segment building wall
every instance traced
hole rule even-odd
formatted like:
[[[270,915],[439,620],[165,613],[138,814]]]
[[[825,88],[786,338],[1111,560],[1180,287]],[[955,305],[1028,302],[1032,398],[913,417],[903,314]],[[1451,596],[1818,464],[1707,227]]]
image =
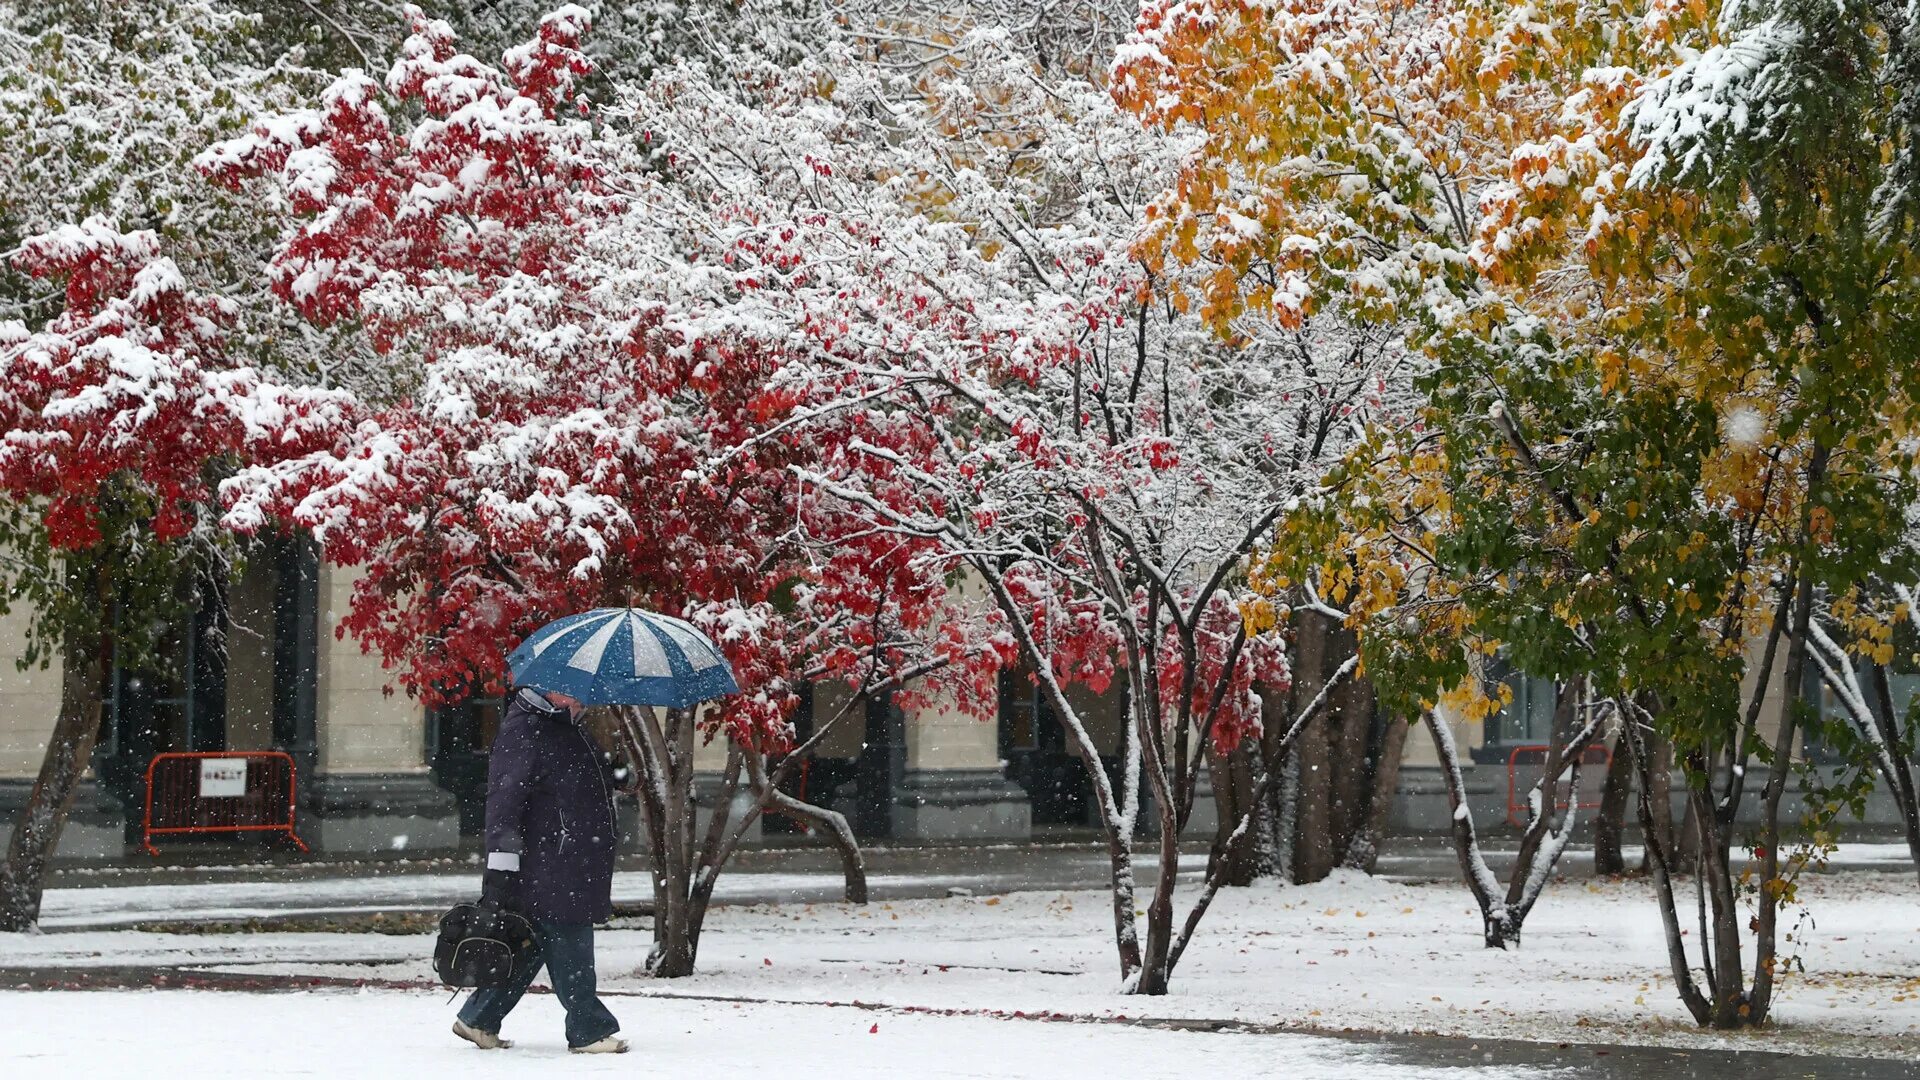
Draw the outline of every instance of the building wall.
[[[1439,768],[1439,760],[1431,735],[1423,724],[1417,724],[1407,733],[1402,768]],[[1463,756],[1485,744],[1485,725],[1479,721],[1470,721],[1453,714],[1448,724],[1459,751]]]
[[[25,653],[29,614],[23,607],[19,606],[0,617],[0,779],[31,779],[39,772],[47,739],[55,724],[61,695],[61,670],[57,655],[49,666],[20,672],[15,661]]]
[[[424,708],[396,688],[390,693],[394,674],[383,668],[377,656],[363,653],[357,641],[335,635],[340,619],[347,615],[355,571],[323,566],[320,584],[321,595],[317,667],[317,731],[321,772],[335,774],[424,771]]]
[[[816,756],[823,758],[853,759],[860,754],[865,734],[863,718],[858,709],[849,710],[817,747]],[[839,714],[854,697],[854,689],[841,680],[835,679],[815,684],[813,691],[812,716],[814,725],[824,724]]]
[[[1126,690],[1124,673],[1120,673],[1104,693],[1097,693],[1082,684],[1070,684],[1063,688],[1064,695],[1087,729],[1088,735],[1102,754],[1118,755],[1122,746],[1127,715],[1124,707]]]
[[[906,766],[909,770],[962,769],[997,769],[1000,765],[997,727],[991,717],[984,719],[962,712],[947,695],[938,695],[905,710]]]

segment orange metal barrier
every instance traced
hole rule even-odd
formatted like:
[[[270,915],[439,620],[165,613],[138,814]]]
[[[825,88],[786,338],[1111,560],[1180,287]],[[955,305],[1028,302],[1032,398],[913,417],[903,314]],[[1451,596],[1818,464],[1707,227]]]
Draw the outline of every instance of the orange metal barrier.
[[[158,753],[147,769],[143,843],[149,854],[158,855],[154,837],[187,834],[274,832],[283,834],[304,852],[310,849],[294,832],[296,784],[294,760],[286,753],[277,751],[238,751],[234,752]]]
[[[1549,746],[1542,744],[1515,746],[1508,756],[1508,823],[1519,829],[1525,828],[1530,807],[1521,798],[1522,792],[1530,792],[1548,756]],[[1600,804],[1600,792],[1611,761],[1611,749],[1602,742],[1588,744],[1582,754],[1580,784],[1585,791],[1568,790],[1565,798],[1560,798],[1560,783],[1552,785],[1558,811],[1571,808],[1596,809]],[[1523,756],[1532,768],[1523,784],[1519,774]]]

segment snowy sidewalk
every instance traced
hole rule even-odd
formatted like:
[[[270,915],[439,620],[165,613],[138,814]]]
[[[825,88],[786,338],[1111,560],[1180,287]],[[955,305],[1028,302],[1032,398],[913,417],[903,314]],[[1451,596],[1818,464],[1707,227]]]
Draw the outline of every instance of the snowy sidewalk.
[[[0,994],[0,1037],[9,1080],[71,1080],[75,1077],[205,1078],[300,1077],[520,1078],[559,1075],[686,1077],[768,1076],[789,1080],[915,1080],[1205,1075],[1228,1078],[1280,1075],[1318,1080],[1358,1080],[1386,1075],[1413,1080],[1459,1076],[1458,1069],[1412,1065],[1388,1049],[1314,1037],[1196,1033],[1110,1025],[1034,1024],[981,1018],[882,1014],[859,1010],[610,999],[635,1050],[625,1057],[579,1058],[565,1053],[559,1008],[552,996],[532,996],[507,1022],[514,1049],[484,1054],[458,1042],[447,1031],[454,1011],[442,994],[252,994],[179,992]],[[1476,1070],[1477,1076],[1515,1080],[1551,1075],[1544,1069],[1517,1067]]]
[[[49,930],[119,927],[162,921],[238,921],[295,916],[350,915],[377,912],[436,912],[477,895],[479,867],[443,859],[417,862],[307,862],[189,867],[169,866],[63,870],[44,898],[42,927]],[[1083,845],[876,848],[867,852],[871,897],[885,901],[944,897],[955,888],[978,895],[1104,888],[1109,871],[1105,850]],[[720,877],[715,900],[722,905],[832,903],[844,894],[835,853],[817,848],[744,851]],[[1406,883],[1457,882],[1458,859],[1447,845],[1402,840],[1380,857],[1379,876]],[[1910,874],[1905,844],[1847,843],[1828,862],[1837,875],[1860,870]],[[613,899],[624,909],[641,909],[651,904],[651,884],[642,869],[628,869],[616,874]],[[1590,852],[1572,851],[1561,861],[1561,875],[1575,883],[1590,876]],[[1204,854],[1182,855],[1182,875],[1192,880],[1205,869]],[[1500,874],[1511,861],[1511,851],[1495,845],[1488,851],[1489,864]],[[1149,880],[1157,859],[1143,852],[1136,860],[1137,880]],[[1627,851],[1629,863],[1638,863],[1638,850]]]
[[[440,911],[480,896],[480,870],[344,876],[287,876],[281,880],[209,880],[192,884],[51,888],[40,904],[40,926],[46,930],[123,926],[159,920],[241,920],[306,915],[352,915],[377,911]],[[958,865],[929,872],[871,872],[867,892],[876,899],[947,896],[949,889],[989,895],[1036,888],[1097,885],[1106,870],[1106,856],[1075,852],[1052,859],[1049,873],[1031,877],[1016,867]],[[715,903],[830,903],[845,895],[845,880],[838,871],[729,871],[714,886]],[[611,882],[615,907],[652,907],[653,883],[644,871],[619,871]],[[1180,871],[1191,876],[1207,870],[1205,855],[1182,855]],[[1157,859],[1141,859],[1139,874],[1151,872]]]
[[[1556,882],[1528,921],[1522,950],[1484,950],[1470,898],[1457,883],[1410,885],[1348,874],[1316,886],[1230,890],[1221,896],[1163,999],[1119,995],[1106,896],[1085,891],[845,904],[748,905],[717,909],[710,915],[696,977],[668,982],[635,976],[651,940],[645,929],[611,929],[598,939],[603,986],[619,997],[719,999],[906,1009],[1191,1020],[1294,1030],[1353,1030],[1574,1044],[1625,1044],[1913,1059],[1920,1054],[1920,894],[1906,874],[1860,873],[1809,878],[1802,887],[1812,919],[1789,924],[1803,968],[1786,979],[1773,1028],[1736,1036],[1700,1032],[1684,1014],[1670,987],[1658,916],[1643,882]],[[93,930],[0,937],[0,987],[66,970],[224,972],[257,980],[313,976],[406,985],[429,983],[429,936],[352,933],[178,934]]]
[[[479,866],[450,868],[443,861],[424,870],[420,864],[306,864],[115,871],[91,874],[69,871],[44,895],[41,926],[47,931],[115,927],[158,921],[235,921],[281,917],[404,911],[436,912],[478,896]],[[944,897],[953,889],[978,894],[1099,887],[1110,873],[1105,852],[1079,847],[1025,848],[881,849],[868,854],[870,895],[878,900]],[[720,876],[714,897],[718,904],[834,902],[844,896],[844,880],[831,851],[753,852]],[[617,907],[642,908],[652,904],[651,882],[643,870],[625,870],[615,874],[613,896]],[[1182,855],[1182,873],[1191,876],[1204,872],[1205,855]],[[1136,861],[1138,874],[1149,875],[1158,860],[1147,854]],[[129,884],[156,878],[165,883]]]
[[[530,996],[505,1026],[515,1048],[482,1054],[447,1034],[453,1011],[444,994],[388,992],[262,994],[171,992],[0,994],[0,1033],[9,1080],[71,1080],[79,1076],[220,1080],[268,1076],[470,1078],[600,1075],[676,1077],[777,1076],[785,1080],[1050,1080],[1131,1076],[1286,1077],[1290,1080],[1451,1080],[1465,1076],[1486,1080],[1638,1080],[1735,1075],[1752,1080],[1846,1075],[1850,1080],[1904,1080],[1915,1072],[1899,1062],[1427,1039],[1341,1039],[1295,1034],[1180,1030],[1144,1025],[1065,1023],[862,1009],[609,997],[635,1052],[623,1057],[580,1058],[564,1052],[560,1010],[551,995]]]

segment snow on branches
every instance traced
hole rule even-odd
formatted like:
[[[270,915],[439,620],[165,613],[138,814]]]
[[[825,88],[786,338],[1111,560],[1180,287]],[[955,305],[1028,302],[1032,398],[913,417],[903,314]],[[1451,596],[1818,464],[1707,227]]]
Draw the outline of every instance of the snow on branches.
[[[229,522],[248,530],[281,520],[315,532],[333,561],[367,567],[342,627],[399,669],[400,685],[434,703],[501,685],[509,645],[545,620],[595,605],[639,603],[690,619],[721,643],[745,692],[710,715],[739,745],[774,753],[790,744],[788,718],[805,680],[833,675],[864,685],[902,667],[928,670],[960,687],[964,705],[984,710],[996,661],[946,608],[946,582],[892,538],[850,536],[827,557],[796,544],[796,523],[822,515],[790,475],[796,464],[816,461],[819,443],[793,420],[804,400],[780,382],[782,341],[732,323],[684,283],[704,272],[667,186],[623,160],[620,146],[568,113],[572,83],[587,71],[578,46],[586,16],[570,7],[543,19],[538,38],[494,67],[459,52],[446,25],[420,17],[384,87],[349,71],[311,109],[273,118],[202,157],[209,174],[232,183],[267,176],[307,215],[275,259],[274,286],[316,322],[358,321],[410,372],[408,392],[340,431],[327,452],[239,476],[228,486]]]
[[[412,30],[383,87],[361,71],[348,69],[321,96],[320,106],[268,117],[247,135],[214,146],[195,161],[214,180],[236,187],[249,178],[272,175],[305,222],[283,241],[273,263],[273,289],[317,324],[361,319],[384,349],[422,328],[418,305],[424,294],[455,304],[468,289],[484,293],[502,277],[517,275],[538,281],[555,269],[562,249],[582,227],[582,195],[594,189],[589,125],[582,117],[562,118],[575,82],[589,67],[576,47],[589,19],[583,10],[569,5],[543,19],[536,40],[509,53],[506,72],[459,52],[450,26],[410,10]],[[389,109],[421,109],[423,117],[398,131]]]
[[[37,334],[18,322],[0,324],[0,379],[10,389],[3,407],[8,432],[0,446],[0,483],[14,499],[46,499],[45,522],[54,548],[88,548],[102,539],[96,512],[103,486],[115,478],[130,478],[151,502],[151,528],[162,544],[180,538],[195,526],[200,506],[212,502],[211,481],[219,471],[240,461],[303,453],[346,415],[343,396],[325,391],[291,389],[263,380],[250,367],[229,367],[223,345],[234,304],[190,289],[152,231],[125,233],[97,217],[28,239],[14,259],[19,268],[35,276],[65,282],[65,309]]]
[[[801,540],[816,553],[882,537],[957,580],[959,593],[1000,620],[992,646],[1031,674],[1079,754],[1130,763],[1118,782],[1092,768],[1093,800],[1112,841],[1121,972],[1139,990],[1160,993],[1192,925],[1175,937],[1167,881],[1143,935],[1135,924],[1129,842],[1149,788],[1164,837],[1178,836],[1206,756],[1257,740],[1264,719],[1253,687],[1287,685],[1285,653],[1275,634],[1248,632],[1243,560],[1358,420],[1355,408],[1379,387],[1342,361],[1376,364],[1381,350],[1332,332],[1228,342],[1172,301],[1168,278],[1139,263],[1132,250],[1142,209],[1170,182],[1187,137],[1141,130],[1099,87],[1037,72],[1005,33],[970,31],[924,79],[829,48],[816,64],[743,69],[739,86],[718,86],[697,70],[674,70],[622,100],[617,110],[634,134],[627,151],[671,180],[631,217],[676,224],[680,242],[660,258],[671,290],[664,319],[692,340],[760,341],[781,366],[771,381],[797,403],[788,421],[768,427],[761,440],[811,439],[823,452],[788,470],[823,511],[800,520]],[[1117,677],[1128,680],[1128,717],[1120,746],[1097,744],[1069,686],[1104,692]],[[632,219],[594,238],[629,258],[646,230]],[[636,287],[612,276],[602,291]]]

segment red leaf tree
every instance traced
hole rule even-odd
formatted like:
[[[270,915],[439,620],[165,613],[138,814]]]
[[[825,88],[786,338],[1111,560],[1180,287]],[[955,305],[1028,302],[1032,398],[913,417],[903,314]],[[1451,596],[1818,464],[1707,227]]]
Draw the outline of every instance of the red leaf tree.
[[[818,466],[823,443],[815,429],[786,423],[805,403],[775,379],[784,369],[780,345],[717,325],[689,325],[652,281],[675,241],[665,225],[644,218],[649,177],[616,170],[570,91],[587,66],[578,46],[587,15],[568,6],[542,20],[537,38],[493,67],[459,52],[447,25],[419,16],[384,87],[350,71],[311,110],[275,118],[202,157],[205,171],[224,184],[279,183],[306,217],[276,257],[273,287],[317,324],[357,323],[393,361],[395,395],[338,430],[326,451],[239,475],[226,486],[231,524],[250,531],[281,521],[314,533],[330,562],[364,568],[341,630],[381,656],[406,690],[432,705],[502,688],[506,653],[547,620],[597,606],[634,604],[686,618],[709,633],[726,652],[744,692],[699,714],[621,708],[617,730],[638,773],[659,905],[650,971],[668,977],[692,972],[702,919],[720,869],[752,821],[771,808],[826,825],[840,841],[856,899],[865,893],[856,851],[842,816],[789,799],[778,782],[809,746],[796,747],[789,718],[808,682],[842,677],[867,696],[918,678],[908,693],[956,695],[964,708],[985,709],[998,660],[973,624],[950,610],[948,585],[917,544],[845,527],[842,510],[805,495],[792,470]],[[700,842],[694,842],[693,757],[697,740],[724,733],[730,747],[720,789]],[[844,539],[825,555],[795,540],[813,530]],[[735,821],[731,796],[743,782],[756,794],[751,811]]]
[[[190,289],[152,231],[126,233],[98,218],[30,238],[15,256],[16,266],[37,277],[65,283],[63,312],[38,333],[16,322],[0,324],[0,413],[7,431],[0,443],[0,488],[8,501],[5,532],[10,553],[30,570],[10,576],[33,609],[35,640],[60,645],[63,667],[62,706],[35,786],[12,834],[0,888],[0,929],[25,929],[36,922],[44,873],[98,729],[106,665],[110,659],[133,671],[161,663],[153,630],[192,606],[191,592],[232,554],[230,538],[217,524],[212,487],[221,476],[248,462],[265,462],[310,450],[345,418],[348,401],[338,393],[284,388],[231,361],[223,346],[234,305]]]

